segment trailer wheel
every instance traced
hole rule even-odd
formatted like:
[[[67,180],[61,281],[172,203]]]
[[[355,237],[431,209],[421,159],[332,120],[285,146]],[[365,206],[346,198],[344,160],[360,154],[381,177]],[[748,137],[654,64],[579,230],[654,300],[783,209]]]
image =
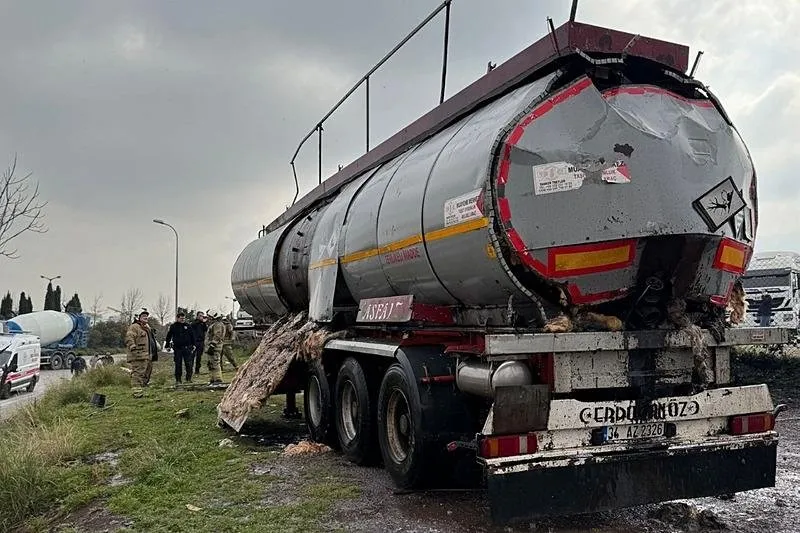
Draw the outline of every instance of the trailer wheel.
[[[336,441],[331,386],[321,361],[310,362],[308,379],[304,393],[304,417],[312,440],[331,445]]]
[[[76,357],[76,354],[72,352],[68,352],[66,355],[65,362],[65,368],[72,368],[72,365]]]
[[[376,414],[374,396],[371,394],[363,368],[355,358],[350,357],[346,359],[340,368],[336,383],[336,400],[335,404],[336,418],[336,429],[341,450],[347,459],[356,464],[361,465],[374,463],[377,458]]]
[[[11,382],[7,382],[0,386],[0,399],[7,399],[10,397],[11,393]]]
[[[408,376],[401,364],[395,363],[387,370],[381,384],[378,405],[378,439],[384,464],[398,488],[405,489],[415,488],[423,484],[426,474],[426,470],[430,470],[430,453],[426,453],[422,433],[421,408],[416,388],[413,384],[413,377]]]
[[[38,381],[38,376],[34,376],[31,381],[26,388],[26,392],[30,393],[33,392]]]
[[[63,355],[59,352],[54,352],[50,357],[50,368],[53,370],[61,370],[64,366],[64,362]]]

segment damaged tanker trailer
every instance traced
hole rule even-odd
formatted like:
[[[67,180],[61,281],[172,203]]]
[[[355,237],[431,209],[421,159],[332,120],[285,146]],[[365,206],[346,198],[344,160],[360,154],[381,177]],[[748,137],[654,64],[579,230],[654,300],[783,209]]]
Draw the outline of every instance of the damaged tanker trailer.
[[[731,328],[724,311],[732,304],[734,319],[743,313],[743,292],[738,282],[750,259],[757,223],[756,175],[745,145],[714,95],[687,73],[688,47],[570,21],[453,97],[322,184],[275,221],[239,255],[232,272],[232,287],[242,308],[255,317],[283,317],[273,327],[323,328],[323,347],[288,371],[283,384],[272,384],[270,392],[304,391],[305,416],[312,438],[337,445],[347,457],[358,464],[381,460],[398,487],[412,488],[449,477],[457,460],[470,453],[484,469],[493,519],[501,524],[543,515],[580,513],[668,500],[736,492],[774,485],[776,462],[775,408],[766,385],[732,386],[729,354],[733,345],[786,343],[786,330]]]

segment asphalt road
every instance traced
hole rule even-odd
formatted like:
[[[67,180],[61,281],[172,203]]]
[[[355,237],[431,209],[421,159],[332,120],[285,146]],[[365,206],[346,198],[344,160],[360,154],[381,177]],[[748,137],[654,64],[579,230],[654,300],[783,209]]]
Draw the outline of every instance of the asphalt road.
[[[0,400],[0,420],[4,420],[16,410],[25,405],[44,395],[48,388],[64,380],[69,380],[71,376],[70,370],[42,370],[40,374],[40,379],[32,393],[22,392],[13,393],[10,398],[4,400]]]

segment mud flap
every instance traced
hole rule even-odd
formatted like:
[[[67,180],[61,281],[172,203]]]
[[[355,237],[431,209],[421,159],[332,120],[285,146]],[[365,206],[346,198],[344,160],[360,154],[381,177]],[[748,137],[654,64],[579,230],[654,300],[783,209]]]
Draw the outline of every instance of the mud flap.
[[[642,452],[627,452],[611,455],[556,460],[552,459],[526,462],[488,464],[488,486],[491,516],[494,523],[507,524],[547,516],[589,513],[666,501],[717,495],[775,486],[777,438],[762,438],[741,442],[685,447]]]

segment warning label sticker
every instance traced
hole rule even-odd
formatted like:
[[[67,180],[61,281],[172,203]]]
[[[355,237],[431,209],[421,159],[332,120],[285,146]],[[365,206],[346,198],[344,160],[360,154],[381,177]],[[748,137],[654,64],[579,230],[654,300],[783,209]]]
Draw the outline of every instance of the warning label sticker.
[[[625,162],[618,159],[611,167],[602,170],[602,180],[608,183],[631,183],[630,171]]]
[[[533,166],[534,194],[540,195],[567,191],[577,189],[581,187],[586,176],[584,172],[577,169],[574,165],[564,162],[556,162]]]
[[[479,218],[483,216],[478,204],[478,200],[483,189],[477,189],[463,195],[447,200],[444,205],[444,226],[447,227],[463,222]]]

